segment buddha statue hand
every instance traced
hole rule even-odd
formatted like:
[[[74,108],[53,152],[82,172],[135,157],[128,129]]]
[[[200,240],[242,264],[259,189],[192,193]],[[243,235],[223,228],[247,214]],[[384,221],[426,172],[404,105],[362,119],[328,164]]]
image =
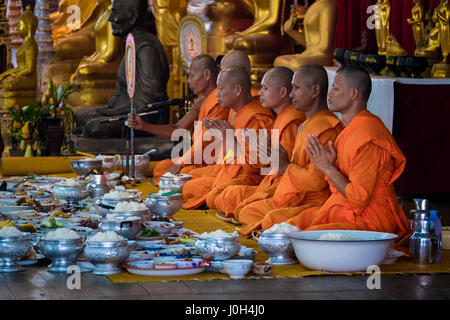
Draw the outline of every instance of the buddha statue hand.
[[[104,116],[113,116],[124,115],[130,112],[130,106],[120,106],[122,107],[110,108],[107,107],[103,108],[97,108],[96,111],[99,115]]]

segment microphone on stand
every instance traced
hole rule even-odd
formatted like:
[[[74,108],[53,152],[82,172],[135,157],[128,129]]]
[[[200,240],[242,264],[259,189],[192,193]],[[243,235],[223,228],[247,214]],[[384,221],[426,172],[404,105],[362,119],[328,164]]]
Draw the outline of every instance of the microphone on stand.
[[[150,112],[140,113],[139,116],[143,116],[153,114],[155,114],[159,112],[158,110],[169,106],[176,105],[180,105],[182,101],[183,100],[175,98],[170,100],[149,104],[147,107]],[[100,123],[107,123],[121,120],[125,120],[128,119],[128,118],[127,114],[126,116],[122,116],[106,119],[100,120]]]

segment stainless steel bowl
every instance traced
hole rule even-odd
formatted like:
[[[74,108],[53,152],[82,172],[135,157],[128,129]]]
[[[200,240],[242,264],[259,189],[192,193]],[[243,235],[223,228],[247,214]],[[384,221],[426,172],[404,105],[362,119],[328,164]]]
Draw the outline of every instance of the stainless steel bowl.
[[[136,179],[137,179],[141,180],[146,178],[143,174],[147,169],[149,165],[150,161],[150,157],[148,156],[139,155],[135,155],[135,167]],[[126,168],[127,161],[126,160],[126,156],[124,155],[120,155],[119,160],[121,169],[124,171]],[[131,156],[128,161],[130,168],[131,166]]]
[[[182,195],[179,194],[167,196],[163,196],[160,194],[154,193],[156,194],[148,194],[148,198],[144,202],[151,212],[156,216],[171,218],[174,214],[180,210],[184,202]]]
[[[0,237],[0,272],[17,272],[25,269],[19,265],[18,261],[28,255],[32,247],[29,237],[26,235],[20,235],[22,236],[8,237]]]
[[[102,169],[103,171],[112,172],[116,170],[119,166],[119,165],[116,159],[116,156],[103,156],[95,158],[101,160],[102,160]]]
[[[108,214],[112,214],[116,216],[129,217],[133,216],[137,216],[141,218],[143,221],[147,221],[152,219],[153,215],[147,208],[146,210],[132,211],[118,211],[110,210]]]
[[[193,178],[192,177],[192,176],[185,174],[178,174],[180,175],[170,176],[161,176],[159,185],[158,185],[161,190],[176,190],[181,191],[184,184]]]
[[[113,231],[129,240],[133,240],[136,235],[142,230],[142,220],[140,219],[138,220],[132,220],[128,221],[124,220],[102,220],[100,224],[99,223],[99,228],[101,232]]]
[[[130,253],[130,249],[126,240],[121,241],[99,242],[94,242],[88,240],[84,249],[84,255],[91,263],[95,265],[95,269],[93,270],[93,274],[98,275],[102,275],[122,273],[120,266],[128,257]]]
[[[295,257],[294,251],[292,246],[291,241],[285,234],[280,234],[266,233],[262,232],[257,240],[260,247],[265,253],[267,253],[270,257],[266,262],[276,265],[286,265],[297,264],[298,262]]]
[[[82,176],[86,176],[90,174],[93,170],[102,171],[102,160],[100,159],[73,159],[75,160],[71,160],[71,165],[72,169],[77,175]]]
[[[195,247],[198,253],[202,258],[210,260],[219,261],[226,260],[234,256],[239,253],[241,246],[237,235],[233,237],[215,238],[199,238],[196,243]]]
[[[76,258],[81,254],[83,247],[83,242],[82,238],[75,239],[59,240],[47,240],[43,238],[38,242],[37,246],[44,256],[52,261],[48,268],[48,272],[66,272],[68,267],[75,264]]]
[[[104,175],[92,175],[92,182],[90,182],[87,186],[90,198],[96,198],[100,197],[109,192],[111,188],[108,185],[106,179]]]
[[[87,187],[83,185],[72,186],[68,186],[60,185],[56,184],[52,191],[53,196],[61,200],[65,200],[70,203],[76,203],[88,197],[89,193]]]

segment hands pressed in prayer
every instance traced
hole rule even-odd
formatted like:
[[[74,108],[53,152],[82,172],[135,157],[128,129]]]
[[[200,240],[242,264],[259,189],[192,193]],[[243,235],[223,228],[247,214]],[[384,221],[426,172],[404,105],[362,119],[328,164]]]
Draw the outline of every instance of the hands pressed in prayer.
[[[222,140],[225,141],[226,137],[226,130],[228,129],[232,129],[233,131],[233,127],[227,122],[223,120],[219,119],[209,119],[207,118],[202,121],[204,126],[207,130],[211,129],[215,129],[220,131],[222,136]]]
[[[336,167],[335,164],[337,156],[337,153],[331,141],[328,142],[329,149],[326,148],[316,136],[310,134],[306,140],[308,145],[305,149],[307,153],[316,167],[327,175],[330,179],[334,186],[338,189],[340,193],[346,196],[346,187],[350,182],[347,177],[342,174]]]
[[[333,143],[329,140],[328,145],[329,149],[327,149],[315,135],[309,134],[306,140],[307,146],[305,150],[310,157],[315,166],[326,174],[334,165],[336,160],[336,152],[334,148]]]

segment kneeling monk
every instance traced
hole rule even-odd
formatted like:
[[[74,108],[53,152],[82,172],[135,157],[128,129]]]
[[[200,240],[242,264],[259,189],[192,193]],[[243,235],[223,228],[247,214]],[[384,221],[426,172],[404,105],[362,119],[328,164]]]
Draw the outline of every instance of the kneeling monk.
[[[252,231],[271,228],[274,224],[283,222],[309,207],[323,204],[331,194],[323,173],[312,163],[305,150],[307,134],[315,134],[323,143],[334,142],[336,138],[343,128],[343,124],[327,107],[328,76],[326,70],[320,65],[309,65],[301,68],[295,72],[292,82],[293,89],[291,95],[295,108],[304,112],[307,120],[302,124],[296,139],[292,157],[288,158],[285,152],[280,152],[279,173],[283,175],[272,198],[252,202],[251,198],[242,202],[236,209],[235,218],[242,223],[243,227],[239,232],[248,237]]]
[[[296,225],[302,230],[338,230],[343,229],[362,230],[395,233],[399,236],[398,241],[405,239],[410,233],[408,221],[397,199],[394,189],[393,183],[400,176],[404,169],[406,160],[391,134],[380,119],[365,108],[370,95],[372,86],[370,76],[364,69],[354,66],[348,66],[338,70],[329,95],[330,110],[341,113],[343,122],[347,126],[338,137],[334,146],[328,143],[328,150],[315,136],[311,136],[308,142],[308,153],[314,163],[326,176],[330,184],[332,194],[323,206],[304,211],[294,218],[290,219],[288,223]]]
[[[219,188],[227,186],[231,183],[255,185],[261,183],[260,164],[252,164],[249,160],[249,153],[239,134],[242,130],[249,129],[258,134],[260,129],[271,129],[275,117],[271,110],[263,108],[260,104],[259,99],[255,99],[251,93],[251,85],[249,73],[245,69],[233,67],[222,71],[219,75],[217,85],[217,95],[220,106],[226,109],[231,109],[228,121],[205,119],[203,122],[206,128],[218,132],[223,144],[221,148],[223,155],[217,158],[217,164],[205,167],[211,172],[205,172],[202,177],[194,178],[182,187],[182,194],[185,201],[183,209],[194,209],[204,204],[207,198]],[[242,147],[246,148],[242,154],[245,158],[237,164],[237,156]],[[228,129],[233,134],[226,137]]]
[[[290,69],[283,67],[277,67],[267,71],[262,80],[259,93],[261,105],[266,108],[273,110],[277,116],[273,126],[272,133],[277,129],[279,138],[276,142],[281,145],[287,153],[289,158],[291,157],[299,127],[305,119],[304,112],[296,110],[291,103],[290,94],[292,90],[292,82],[293,73]],[[215,198],[215,206],[219,211],[224,213],[227,218],[233,218],[235,209],[242,201],[247,199],[252,202],[272,197],[276,187],[281,178],[281,174],[275,173],[264,177],[263,181],[258,186],[240,185],[233,185],[228,187]],[[273,147],[278,148],[278,146]]]

